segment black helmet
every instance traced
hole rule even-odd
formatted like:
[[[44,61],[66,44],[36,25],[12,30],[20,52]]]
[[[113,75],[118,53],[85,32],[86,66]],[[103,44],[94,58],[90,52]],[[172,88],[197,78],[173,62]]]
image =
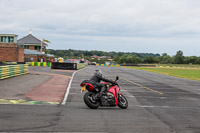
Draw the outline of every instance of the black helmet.
[[[102,74],[100,70],[95,70],[94,75],[97,76],[102,77]]]

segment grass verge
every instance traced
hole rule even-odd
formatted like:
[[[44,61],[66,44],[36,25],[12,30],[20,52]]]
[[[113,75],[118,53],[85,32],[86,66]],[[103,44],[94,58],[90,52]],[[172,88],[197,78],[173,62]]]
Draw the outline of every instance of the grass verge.
[[[79,63],[78,62],[77,67],[78,70],[83,68],[87,66],[89,64],[85,63]]]
[[[128,68],[141,70],[153,72],[166,75],[177,77],[188,79],[200,81],[200,68],[162,68],[154,67],[156,68],[148,67],[127,67],[127,66],[124,68]]]

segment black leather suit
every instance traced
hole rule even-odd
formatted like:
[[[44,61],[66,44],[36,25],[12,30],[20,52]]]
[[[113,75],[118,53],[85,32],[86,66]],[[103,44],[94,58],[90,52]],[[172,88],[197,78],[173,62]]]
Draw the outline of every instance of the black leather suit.
[[[114,81],[104,78],[103,77],[98,75],[94,75],[90,80],[91,82],[94,86],[95,87],[99,88],[101,92],[105,92],[106,90],[106,85],[99,82],[103,81],[113,83]]]

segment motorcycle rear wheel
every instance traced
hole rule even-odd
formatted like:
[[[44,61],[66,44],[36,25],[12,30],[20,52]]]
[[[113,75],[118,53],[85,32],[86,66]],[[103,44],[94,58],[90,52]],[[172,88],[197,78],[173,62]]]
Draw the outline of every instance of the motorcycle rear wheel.
[[[121,93],[121,95],[119,95],[118,100],[118,106],[122,109],[126,109],[128,106],[128,102],[126,98],[125,99],[125,95],[124,97]]]
[[[97,101],[96,101],[93,99],[94,93],[90,92],[86,92],[84,96],[84,101],[87,106],[92,109],[97,109],[100,105],[101,104]]]

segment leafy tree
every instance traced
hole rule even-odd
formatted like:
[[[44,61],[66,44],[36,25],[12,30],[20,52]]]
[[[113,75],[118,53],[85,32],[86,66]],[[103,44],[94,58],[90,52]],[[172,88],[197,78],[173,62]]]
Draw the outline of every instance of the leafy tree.
[[[170,63],[171,59],[172,58],[168,55],[166,54],[168,53],[163,53],[161,57],[160,56],[160,61],[159,62],[163,64],[167,64]]]
[[[180,50],[178,51],[177,52],[173,59],[173,63],[178,64],[183,64],[184,63],[184,59],[183,52]]]
[[[114,56],[113,60],[115,63],[119,63],[120,58],[117,54],[116,56]]]
[[[119,62],[121,64],[126,64],[127,62],[127,55],[125,53],[124,55],[120,57]]]
[[[154,63],[154,58],[151,56],[146,57],[144,59],[144,63]]]

